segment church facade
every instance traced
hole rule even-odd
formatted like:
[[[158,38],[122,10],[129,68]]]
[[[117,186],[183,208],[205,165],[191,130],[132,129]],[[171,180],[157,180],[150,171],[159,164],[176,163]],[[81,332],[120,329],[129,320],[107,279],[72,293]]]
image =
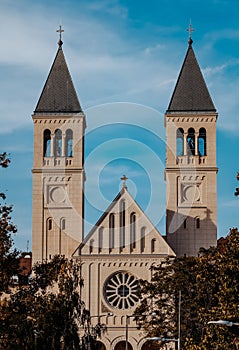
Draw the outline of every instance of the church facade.
[[[99,349],[116,350],[125,349],[127,339],[129,349],[147,350],[149,346],[144,334],[138,330],[132,316],[138,301],[137,293],[139,279],[151,280],[151,267],[158,264],[160,260],[170,256],[197,255],[200,247],[208,248],[216,245],[217,233],[216,173],[216,127],[217,113],[210,96],[192,47],[192,41],[190,37],[187,53],[168,108],[165,114],[165,121],[167,148],[165,175],[167,200],[166,209],[166,238],[160,234],[128,191],[126,175],[122,177],[122,188],[110,205],[89,233],[84,236],[84,184],[85,180],[84,161],[84,134],[86,126],[86,119],[78,99],[63,52],[60,35],[57,53],[33,115],[34,131],[33,202],[33,226],[32,239],[33,262],[51,259],[56,254],[81,261],[81,272],[84,283],[82,297],[90,311],[92,324],[100,322],[107,325],[107,332],[99,341]]]

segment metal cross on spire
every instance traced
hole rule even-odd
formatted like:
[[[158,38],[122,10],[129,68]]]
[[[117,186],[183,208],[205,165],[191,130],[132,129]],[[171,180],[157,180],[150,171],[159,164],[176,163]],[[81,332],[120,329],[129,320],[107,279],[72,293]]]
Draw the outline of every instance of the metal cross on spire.
[[[190,19],[190,23],[188,28],[187,29],[188,33],[189,31],[189,38],[192,38],[192,34],[194,31],[194,29],[192,25],[191,21]]]
[[[125,176],[127,175],[123,175],[121,178],[122,182],[123,180],[122,187],[123,188],[127,188],[126,181],[129,179]]]
[[[62,40],[62,35],[61,34],[65,31],[62,29],[62,25],[59,25],[59,28],[56,32],[60,33],[59,34],[59,38],[58,45],[61,47],[63,43]]]
[[[190,23],[188,29],[187,27],[188,34],[189,32],[189,37],[188,42],[190,46],[193,42],[192,37],[192,33],[195,31],[192,25],[191,21],[190,19]]]

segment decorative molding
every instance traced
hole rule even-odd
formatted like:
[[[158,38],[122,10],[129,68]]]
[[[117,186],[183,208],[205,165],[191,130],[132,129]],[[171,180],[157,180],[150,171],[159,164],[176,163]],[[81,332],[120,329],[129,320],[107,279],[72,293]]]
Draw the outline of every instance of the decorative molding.
[[[182,116],[178,117],[167,116],[166,119],[167,122],[170,123],[206,123],[216,123],[217,119],[217,117],[215,116],[199,116],[201,117],[196,116],[184,117],[186,116],[180,117]]]

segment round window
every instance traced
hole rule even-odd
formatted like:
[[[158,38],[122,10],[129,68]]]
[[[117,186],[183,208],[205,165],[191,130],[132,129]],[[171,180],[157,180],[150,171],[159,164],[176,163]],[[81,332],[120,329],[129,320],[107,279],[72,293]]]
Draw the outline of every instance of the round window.
[[[128,309],[134,306],[138,301],[137,291],[138,289],[138,282],[136,278],[132,275],[127,272],[122,272],[122,271],[114,274],[109,277],[105,283],[104,288],[105,297],[108,303],[113,307],[121,309]]]

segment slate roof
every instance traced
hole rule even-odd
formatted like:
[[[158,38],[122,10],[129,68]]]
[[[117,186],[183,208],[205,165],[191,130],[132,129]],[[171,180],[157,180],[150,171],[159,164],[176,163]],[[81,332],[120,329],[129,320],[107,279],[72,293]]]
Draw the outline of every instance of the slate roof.
[[[38,102],[34,113],[78,113],[82,111],[67,65],[62,48],[62,42],[60,42],[58,50],[47,79]]]
[[[190,38],[189,42],[189,46],[177,81],[167,112],[173,112],[206,111],[216,111],[215,107],[211,98],[204,79],[193,50],[192,45],[192,41]]]

